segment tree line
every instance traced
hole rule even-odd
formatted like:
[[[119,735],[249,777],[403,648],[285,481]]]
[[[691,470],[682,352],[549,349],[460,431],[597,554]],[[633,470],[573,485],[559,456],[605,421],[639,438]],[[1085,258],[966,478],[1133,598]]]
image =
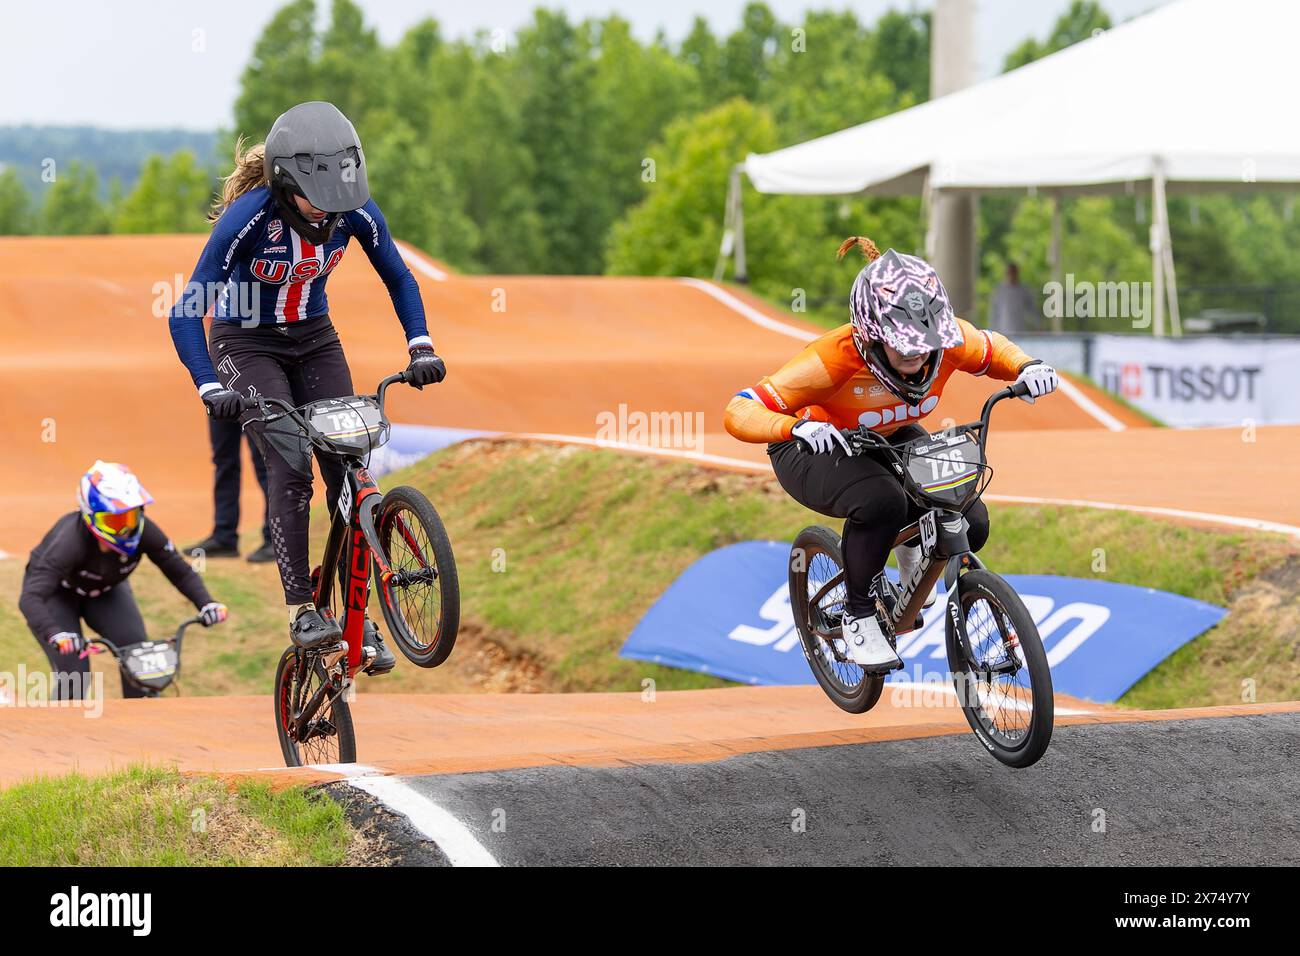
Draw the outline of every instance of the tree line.
[[[239,138],[260,142],[279,112],[306,98],[331,100],[354,120],[366,147],[371,187],[396,232],[461,271],[502,273],[710,275],[717,257],[729,170],[749,152],[766,152],[909,107],[929,98],[930,15],[892,10],[868,25],[847,11],[810,11],[797,23],[782,23],[765,3],[749,3],[735,29],[718,35],[701,16],[683,39],[641,41],[618,15],[574,21],[561,12],[540,9],[513,35],[484,30],[466,38],[445,38],[435,18],[416,23],[394,44],[384,45],[354,0],[333,0],[322,25],[315,0],[292,0],[277,10],[256,42],[241,78],[232,127],[223,137],[226,156]],[[843,236],[861,233],[905,251],[920,251],[925,225],[919,199],[909,198],[763,196],[746,187],[745,204],[749,266],[754,290],[788,307],[822,303],[837,313],[855,266],[836,262],[834,251]],[[11,170],[0,173],[0,232],[154,232],[202,230],[216,176],[230,166],[182,153],[149,159],[132,191],[99,200],[95,169],[80,163],[60,172],[38,205]],[[1226,284],[1300,281],[1300,260],[1286,253],[1300,235],[1286,198],[1262,195],[1173,199],[1171,218],[1180,278],[1207,276]],[[1063,251],[1068,270],[1102,281],[1145,281],[1150,273],[1146,201],[1135,196],[1082,197],[1065,202]],[[1034,197],[985,197],[980,204],[981,296],[986,296],[1011,260],[1032,288],[1049,280],[1050,206]],[[1099,2],[1074,0],[1045,40],[1029,38],[1006,58],[1009,70],[1112,26]]]

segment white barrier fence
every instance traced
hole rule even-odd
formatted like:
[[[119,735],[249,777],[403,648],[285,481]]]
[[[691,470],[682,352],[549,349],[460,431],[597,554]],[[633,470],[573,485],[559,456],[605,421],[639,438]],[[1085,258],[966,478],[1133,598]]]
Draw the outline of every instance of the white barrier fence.
[[[1106,334],[1053,336],[1032,334],[1015,337],[1027,351],[1064,370],[1088,375],[1096,384],[1173,427],[1238,426],[1248,421],[1260,424],[1300,424],[1300,338],[1275,336],[1194,336],[1175,338]]]

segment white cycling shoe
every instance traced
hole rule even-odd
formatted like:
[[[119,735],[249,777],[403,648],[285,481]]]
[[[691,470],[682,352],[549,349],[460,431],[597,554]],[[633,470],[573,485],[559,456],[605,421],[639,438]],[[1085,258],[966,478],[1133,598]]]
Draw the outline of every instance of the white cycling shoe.
[[[860,666],[866,671],[873,674],[886,673],[902,666],[902,662],[883,633],[875,616],[871,615],[860,619],[846,613],[843,618],[841,634],[849,659]]]
[[[897,560],[900,578],[900,587],[905,586],[915,572],[921,560],[920,546],[904,546],[900,545],[893,550]],[[923,608],[930,608],[936,603],[938,595],[938,581],[932,587],[923,604]]]

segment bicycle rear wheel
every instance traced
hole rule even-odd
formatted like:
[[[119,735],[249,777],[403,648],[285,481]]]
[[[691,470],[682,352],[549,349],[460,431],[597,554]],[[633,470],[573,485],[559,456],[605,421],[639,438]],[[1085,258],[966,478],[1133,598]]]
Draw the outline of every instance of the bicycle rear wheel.
[[[799,533],[792,547],[789,576],[789,591],[793,614],[805,655],[815,678],[829,698],[840,708],[851,713],[864,713],[876,705],[883,689],[884,677],[868,674],[835,648],[845,608],[846,588],[843,579],[843,562],[839,537],[824,526],[810,526]]]
[[[454,647],[459,624],[459,586],[452,548],[444,527],[434,507],[422,493],[408,486],[399,486],[385,493],[379,508],[377,526],[380,543],[393,574],[387,581],[380,580],[379,587],[382,609],[391,632],[401,652],[416,666],[431,668],[444,662]]]
[[[274,695],[277,733],[286,766],[292,767],[313,764],[352,763],[356,761],[356,740],[350,708],[342,693],[328,692],[300,740],[294,719],[329,678],[319,658],[313,656],[308,666],[300,666],[300,652],[290,646],[283,653],[276,671]]]
[[[1006,765],[1019,768],[1028,767],[1041,758],[1050,743],[1054,721],[1054,699],[1049,665],[1035,623],[1015,591],[1000,577],[986,570],[973,570],[958,577],[957,588],[964,633],[959,634],[949,614],[946,625],[947,654],[959,703],[975,735],[994,757]]]

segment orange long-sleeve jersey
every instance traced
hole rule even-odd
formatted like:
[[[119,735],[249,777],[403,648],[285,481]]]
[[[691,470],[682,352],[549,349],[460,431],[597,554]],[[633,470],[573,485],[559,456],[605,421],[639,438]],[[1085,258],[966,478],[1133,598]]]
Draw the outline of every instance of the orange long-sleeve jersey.
[[[905,423],[922,419],[937,406],[947,380],[957,371],[1012,381],[1032,358],[999,333],[978,329],[963,319],[956,320],[964,337],[961,345],[945,350],[932,389],[919,406],[908,406],[887,389],[865,365],[852,340],[850,324],[846,324],[814,340],[776,373],[761,379],[756,386],[735,394],[726,408],[725,429],[734,437],[747,442],[762,443],[790,439],[793,426],[804,416],[827,421],[843,429],[865,425],[882,434],[889,434]]]

